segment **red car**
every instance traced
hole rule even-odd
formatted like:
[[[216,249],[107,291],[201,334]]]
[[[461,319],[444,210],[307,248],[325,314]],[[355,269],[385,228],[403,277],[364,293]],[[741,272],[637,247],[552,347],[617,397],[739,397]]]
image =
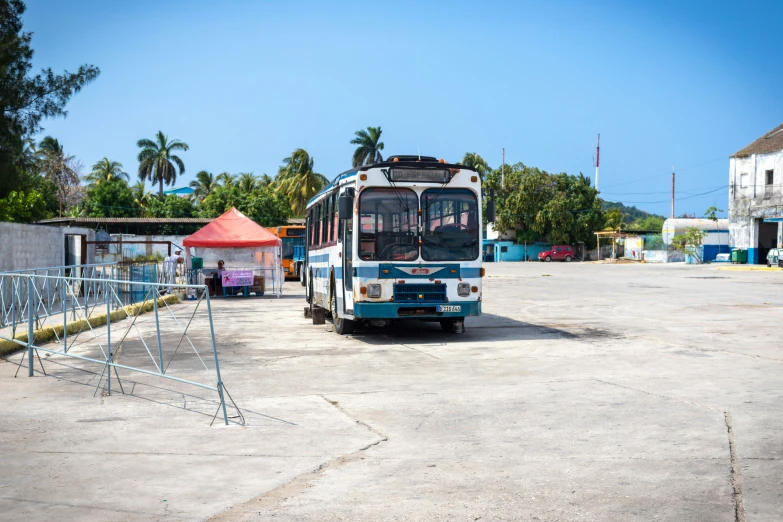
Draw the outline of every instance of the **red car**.
[[[555,260],[570,262],[574,257],[574,253],[571,246],[563,245],[556,245],[549,250],[538,253],[538,260],[548,262]]]

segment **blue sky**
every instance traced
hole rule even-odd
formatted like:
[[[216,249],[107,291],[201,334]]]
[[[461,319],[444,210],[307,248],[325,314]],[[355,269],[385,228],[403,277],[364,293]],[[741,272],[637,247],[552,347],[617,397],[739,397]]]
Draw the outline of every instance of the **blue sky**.
[[[316,170],[330,177],[350,167],[353,131],[369,126],[382,126],[386,154],[422,153],[457,161],[468,151],[480,153],[493,167],[500,164],[501,147],[505,147],[507,164],[519,161],[553,172],[592,174],[596,133],[601,132],[601,196],[668,216],[672,163],[676,163],[678,195],[675,211],[702,214],[710,204],[727,209],[728,156],[783,121],[782,72],[778,34],[783,2],[660,1],[376,2],[135,1],[131,2],[29,0],[24,29],[33,31],[34,66],[73,70],[85,62],[101,67],[101,76],[69,102],[69,117],[44,121],[45,129],[89,167],[104,156],[120,161],[135,181],[137,141],[160,130],[192,147],[182,155],[187,170],[176,186],[187,184],[199,170],[275,174],[283,158],[300,146],[314,156]]]

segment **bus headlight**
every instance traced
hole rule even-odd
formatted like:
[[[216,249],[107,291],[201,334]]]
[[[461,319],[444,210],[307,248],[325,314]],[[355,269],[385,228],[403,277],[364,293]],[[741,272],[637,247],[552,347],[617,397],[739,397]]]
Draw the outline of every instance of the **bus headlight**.
[[[370,298],[380,298],[381,296],[381,285],[379,284],[368,284],[367,287],[367,296]]]
[[[469,296],[470,292],[470,283],[466,283],[462,282],[464,283],[459,283],[457,289],[458,296],[462,297],[466,297]]]

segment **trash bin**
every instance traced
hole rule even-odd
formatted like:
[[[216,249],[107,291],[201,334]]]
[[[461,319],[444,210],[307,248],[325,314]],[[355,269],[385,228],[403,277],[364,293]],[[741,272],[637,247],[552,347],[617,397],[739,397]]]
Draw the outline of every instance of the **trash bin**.
[[[192,257],[191,260],[191,268],[194,269],[202,269],[203,267],[203,258],[199,257]]]
[[[736,248],[732,250],[731,257],[731,262],[735,264],[747,264],[747,256],[748,254],[747,249],[738,249]]]

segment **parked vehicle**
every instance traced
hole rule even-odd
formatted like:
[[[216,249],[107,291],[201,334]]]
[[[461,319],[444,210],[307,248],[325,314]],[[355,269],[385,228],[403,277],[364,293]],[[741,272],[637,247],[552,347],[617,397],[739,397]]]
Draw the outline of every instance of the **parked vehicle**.
[[[538,257],[539,261],[549,262],[555,260],[569,262],[574,258],[574,253],[572,247],[567,245],[555,245],[550,250],[539,252]]]
[[[380,326],[396,321],[413,319],[439,322],[446,332],[464,333],[464,317],[481,315],[483,270],[481,253],[482,193],[479,175],[469,167],[425,156],[388,156],[385,161],[351,169],[339,175],[309,201],[306,212],[305,265],[308,314],[316,323],[328,313],[332,316],[335,333],[345,335],[361,324]],[[494,215],[488,205],[487,215]]]
[[[282,258],[281,260],[285,279],[300,279],[302,286],[305,286],[305,275],[302,269],[305,255],[305,238],[306,230],[304,225],[298,226],[289,225],[269,228],[268,230],[282,240]]]
[[[770,267],[774,265],[778,266],[783,267],[783,248],[773,248],[768,251],[767,257],[767,266]]]

